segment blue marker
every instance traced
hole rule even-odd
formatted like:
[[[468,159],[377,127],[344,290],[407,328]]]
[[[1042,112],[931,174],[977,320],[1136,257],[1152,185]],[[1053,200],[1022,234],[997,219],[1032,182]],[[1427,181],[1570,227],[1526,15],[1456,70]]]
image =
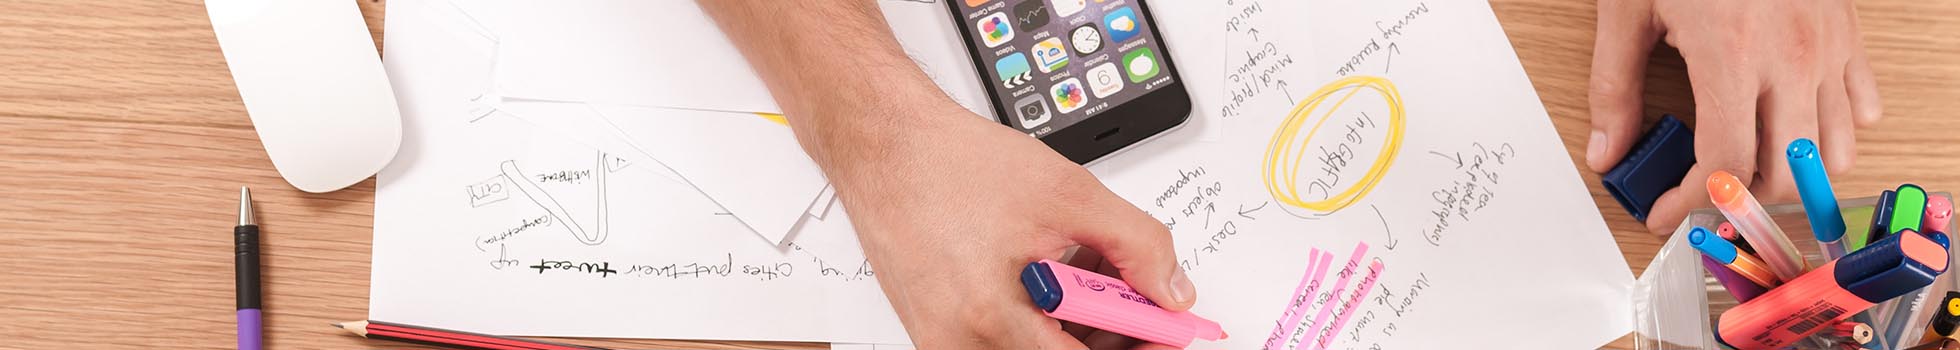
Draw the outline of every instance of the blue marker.
[[[1800,138],[1791,142],[1787,149],[1786,154],[1800,197],[1813,232],[1827,261],[1843,257],[1847,252],[1842,239],[1846,230],[1846,225],[1817,147],[1813,141],[1807,138]]]

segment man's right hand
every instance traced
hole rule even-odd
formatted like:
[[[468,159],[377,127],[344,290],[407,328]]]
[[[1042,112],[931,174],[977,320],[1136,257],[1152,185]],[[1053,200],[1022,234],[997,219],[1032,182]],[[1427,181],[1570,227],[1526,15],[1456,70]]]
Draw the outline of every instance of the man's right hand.
[[[1187,310],[1196,300],[1195,288],[1175,264],[1171,236],[1164,225],[1108,190],[1084,168],[1068,160],[1035,139],[976,116],[941,97],[945,103],[929,103],[920,108],[900,108],[889,131],[854,134],[868,139],[826,141],[825,169],[838,190],[882,286],[916,344],[923,348],[1052,349],[1129,348],[1140,344],[1126,337],[1078,328],[1072,333],[1034,307],[1018,279],[1024,265],[1043,258],[1061,260],[1067,249],[1079,244],[1102,254],[1082,253],[1094,271],[1100,259],[1146,296],[1172,310]]]

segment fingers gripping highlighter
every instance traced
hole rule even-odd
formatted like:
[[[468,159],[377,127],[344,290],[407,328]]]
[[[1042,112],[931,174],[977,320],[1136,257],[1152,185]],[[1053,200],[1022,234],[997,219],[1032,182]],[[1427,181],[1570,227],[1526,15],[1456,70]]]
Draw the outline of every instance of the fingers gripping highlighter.
[[[1716,340],[1724,345],[1741,350],[1772,349],[1783,347],[1837,323],[1878,303],[1913,292],[1930,284],[1945,270],[1950,258],[1946,249],[1925,235],[1909,230],[1886,238],[1808,272],[1752,300],[1723,313],[1715,325]]]
[[[1028,264],[1021,274],[1021,280],[1035,304],[1051,317],[1072,322],[1154,343],[1181,348],[1188,347],[1194,339],[1214,340],[1223,339],[1226,335],[1217,323],[1201,318],[1189,312],[1170,312],[1145,298],[1120,280],[1051,260],[1046,259]]]

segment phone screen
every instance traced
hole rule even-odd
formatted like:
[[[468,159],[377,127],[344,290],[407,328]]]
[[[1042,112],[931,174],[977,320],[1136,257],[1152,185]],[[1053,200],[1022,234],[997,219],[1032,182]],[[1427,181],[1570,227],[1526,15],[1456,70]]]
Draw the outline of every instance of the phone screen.
[[[1164,48],[1138,0],[947,0],[964,2],[956,9],[969,40],[990,90],[1008,125],[1038,138],[1095,116],[1174,83]]]

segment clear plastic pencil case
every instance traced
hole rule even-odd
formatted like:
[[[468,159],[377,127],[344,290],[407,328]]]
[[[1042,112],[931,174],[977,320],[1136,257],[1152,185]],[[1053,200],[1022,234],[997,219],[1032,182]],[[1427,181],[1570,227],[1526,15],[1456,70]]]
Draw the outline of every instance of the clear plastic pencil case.
[[[1686,236],[1693,227],[1698,226],[1713,230],[1726,220],[1721,213],[1711,208],[1693,211],[1660,249],[1647,268],[1636,281],[1632,292],[1635,321],[1634,347],[1639,350],[1682,349],[1724,349],[1715,341],[1712,326],[1723,312],[1739,304],[1733,296],[1704,269],[1700,253],[1689,244]],[[1813,268],[1825,262],[1800,203],[1765,206],[1774,222],[1781,227]],[[1919,314],[1910,316],[1906,325],[1887,325],[1894,303],[1913,298],[1900,298],[1871,307],[1868,312],[1875,312],[1871,326],[1881,334],[1891,327],[1906,327],[1907,339],[1916,339],[1925,333],[1926,322],[1933,316],[1935,306],[1922,307]],[[1864,229],[1869,226],[1871,213],[1878,197],[1840,199],[1846,221],[1847,231]],[[1960,283],[1950,266],[1930,287],[1927,304],[1939,303],[1947,291],[1960,290]],[[1941,228],[1924,230],[1954,233],[1954,224]],[[1960,261],[1960,243],[1948,248]],[[1934,198],[1953,198],[1942,191],[1928,196]],[[1910,347],[1914,343],[1906,343],[1894,348]]]

